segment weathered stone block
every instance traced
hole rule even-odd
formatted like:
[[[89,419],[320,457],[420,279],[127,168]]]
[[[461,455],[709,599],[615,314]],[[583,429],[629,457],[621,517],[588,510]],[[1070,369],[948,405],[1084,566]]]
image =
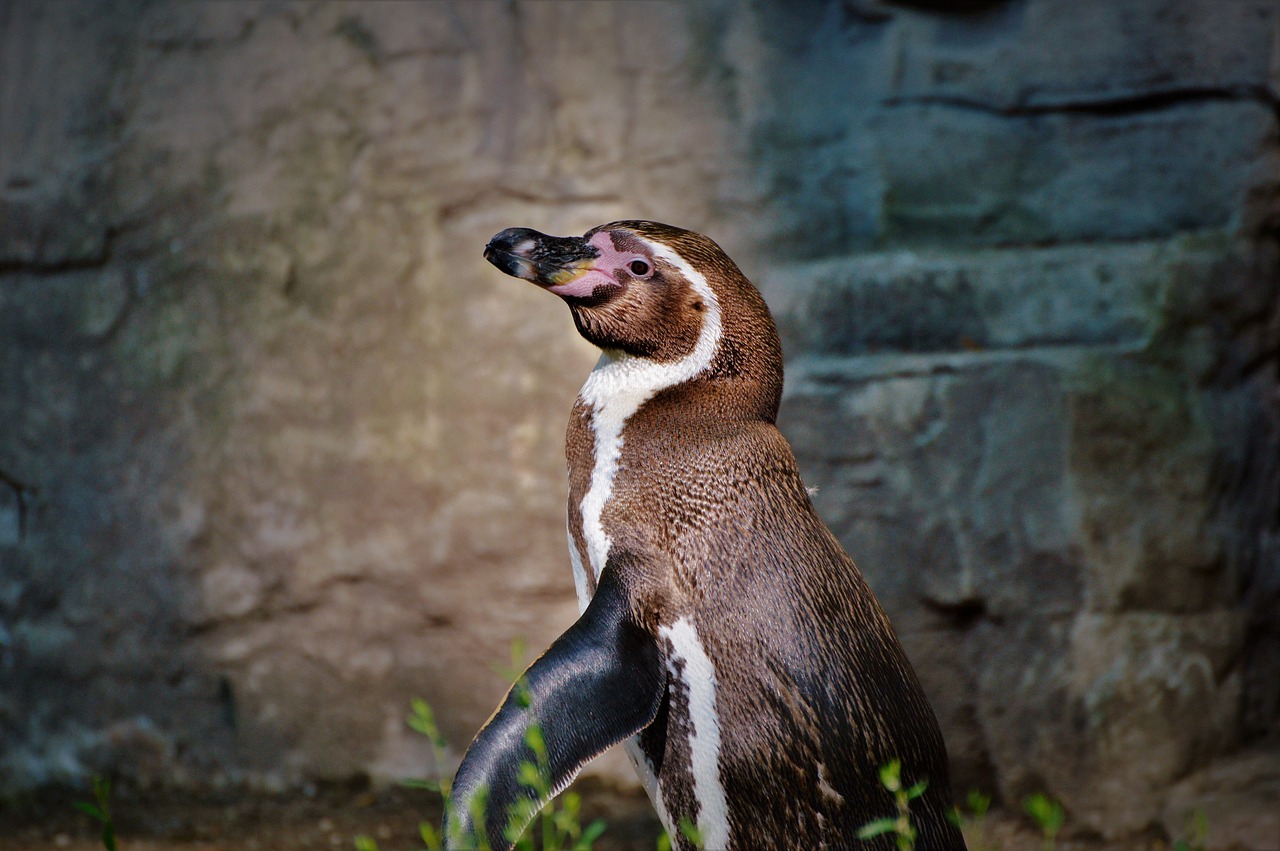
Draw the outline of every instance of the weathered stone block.
[[[831,355],[855,355],[888,352],[928,353],[1093,345],[1142,346],[1159,328],[1165,296],[1179,270],[1193,263],[1200,272],[1193,284],[1202,285],[1205,264],[1200,253],[1175,244],[1152,242],[1105,247],[1068,246],[1035,250],[923,251],[866,254],[776,268],[763,278],[762,287],[777,315],[789,351]]]
[[[997,8],[968,14],[903,14],[896,17],[895,97],[965,100],[1004,109],[1024,107],[1076,107],[1151,97],[1247,96],[1268,83],[1276,33],[1280,30],[1280,11],[1270,0],[1148,0],[1121,3],[1087,0],[1064,4],[1050,0],[1032,0],[1020,3],[991,4]]]
[[[1212,494],[1217,451],[1202,403],[1182,373],[1134,358],[1092,358],[1073,374],[1069,405],[1071,486],[1079,503],[1083,554],[1089,575],[1087,601],[1091,610],[1140,610],[1194,611],[1229,605],[1238,595],[1238,577],[1225,557],[1223,537],[1216,527]]]
[[[1230,224],[1241,218],[1240,200],[1250,194],[1250,216],[1273,216],[1276,166],[1265,158],[1275,121],[1267,82],[1280,29],[1280,15],[1267,0],[1232,3],[1229,10],[1210,0],[1062,4],[1050,2],[943,4],[924,10],[905,10],[898,4],[858,1],[840,4],[841,15],[817,6],[781,14],[767,3],[754,20],[763,55],[749,51],[729,58],[729,73],[767,94],[746,103],[757,177],[777,227],[765,235],[774,254],[819,258],[906,240],[1050,244],[1077,239],[1104,241],[1171,234],[1181,229]]]
[[[1063,800],[1071,825],[1113,837],[1147,829],[1159,819],[1167,788],[1195,761],[1232,743],[1239,695],[1238,656],[1243,640],[1242,619],[1237,611],[1220,611],[1198,615],[1130,614],[1121,616],[1082,614],[1074,618],[983,625],[973,638],[980,664],[978,713],[1005,799],[1015,801],[1036,790]]]
[[[1074,240],[1107,241],[1169,235],[1191,229],[1225,227],[1236,221],[1246,195],[1256,180],[1276,181],[1256,172],[1276,127],[1275,111],[1260,102],[1209,102],[1110,115],[1067,113],[1009,117],[985,110],[943,105],[908,106],[887,110],[872,123],[883,165],[884,237],[904,241],[944,240],[987,243],[1015,242],[1046,243]]]
[[[820,512],[850,550],[887,606],[910,624],[932,610],[943,617],[952,612],[963,624],[986,613],[998,617],[1025,610],[1071,611],[1079,602],[1079,575],[1068,566],[1074,561],[1072,517],[1062,498],[1067,442],[1060,375],[1052,365],[978,356],[919,358],[914,364],[897,358],[858,363],[822,361],[793,365],[781,425],[792,440],[809,483],[818,488],[814,500]]]
[[[22,533],[22,508],[17,491],[0,481],[0,547],[13,547],[21,541]]]
[[[1063,759],[1075,760],[1089,747],[1082,737],[1083,715],[1078,703],[1068,700],[1066,686],[1070,677],[1070,639],[1073,617],[1068,612],[1049,617],[1034,615],[999,621],[978,622],[969,640],[969,658],[974,661],[976,687],[972,696],[975,715],[998,780],[996,791],[1004,801],[1016,802],[1034,791],[1055,793],[1048,785],[1045,771],[1059,766]]]
[[[133,17],[126,3],[105,16],[91,4],[74,2],[58,4],[13,4],[6,9],[5,26],[0,27],[0,127],[5,128],[4,144],[0,146],[0,265],[57,266],[100,262],[104,257],[113,216],[109,193],[111,137],[115,122],[110,94],[112,77],[101,70],[112,65],[119,46],[115,40]]]
[[[1159,817],[1168,787],[1207,753],[1219,752],[1233,743],[1240,691],[1238,663],[1244,639],[1243,618],[1239,611],[1224,610],[1189,616],[1138,613],[1115,616],[1082,613],[1073,624],[1070,641],[1069,698],[1080,706],[1085,724],[1083,759],[1064,758],[1059,764],[1045,763],[1046,780],[1075,817],[1112,837],[1143,830]]]

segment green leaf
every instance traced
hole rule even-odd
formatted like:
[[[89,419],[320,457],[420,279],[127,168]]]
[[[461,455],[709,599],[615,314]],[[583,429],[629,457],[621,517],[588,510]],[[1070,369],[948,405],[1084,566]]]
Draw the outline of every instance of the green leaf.
[[[527,666],[524,660],[526,646],[523,638],[519,637],[512,640],[510,647],[510,661],[509,666],[495,665],[491,668],[507,683],[517,683],[522,673]]]
[[[694,823],[688,817],[681,817],[679,824],[679,829],[682,836],[700,850],[703,846],[703,839],[700,831]]]
[[[1064,822],[1065,818],[1064,810],[1059,802],[1042,793],[1035,793],[1024,798],[1023,803],[1024,810],[1038,825],[1045,836],[1051,838],[1056,835]]]
[[[75,802],[73,805],[76,809],[89,815],[100,822],[104,822],[108,821],[108,817],[95,805],[87,802]]]
[[[892,818],[880,818],[872,821],[860,828],[857,833],[858,838],[865,840],[888,833],[896,833],[897,825],[896,819]]]
[[[991,796],[985,794],[980,791],[975,789],[969,791],[966,801],[970,811],[975,817],[983,817],[987,812],[991,803]]]
[[[901,763],[899,759],[894,759],[880,769],[880,776],[882,784],[887,790],[895,792],[901,788]]]
[[[927,779],[923,779],[915,784],[905,792],[907,800],[913,800],[919,798],[923,793],[927,787],[928,783]]]
[[[485,814],[488,801],[488,789],[482,786],[476,790],[469,803],[469,811],[472,824],[482,826],[486,824]],[[478,849],[489,849],[487,830],[482,827],[477,835],[467,837],[476,841]]]
[[[357,851],[378,851],[378,846],[376,841],[371,837],[363,835],[354,837],[354,846]]]
[[[544,762],[547,753],[545,741],[541,728],[536,724],[532,724],[528,728],[525,734],[525,742],[534,753],[540,763]]]
[[[519,670],[525,667],[524,661],[526,653],[526,641],[523,636],[518,636],[512,639],[510,647],[510,658],[511,668]]]
[[[571,846],[571,851],[591,851],[593,844],[605,831],[607,826],[605,821],[601,820],[595,820],[588,825],[583,831],[582,836]]]
[[[434,717],[433,711],[428,703],[420,698],[412,698],[411,703],[411,713],[408,717],[407,722],[411,729],[424,735],[433,740],[439,737],[439,729]]]
[[[442,851],[443,846],[441,832],[436,829],[432,824],[422,821],[419,825],[419,835],[426,847],[427,851]]]
[[[1061,816],[1061,807],[1049,797],[1041,793],[1037,793],[1027,797],[1024,801],[1024,809],[1041,825],[1050,825]]]
[[[507,824],[504,830],[504,835],[509,842],[516,843],[520,841],[527,826],[538,813],[540,808],[537,802],[526,798],[520,798],[509,806],[507,812]]]
[[[656,843],[656,851],[672,851],[672,841],[670,836],[664,831],[659,836]]]
[[[537,767],[533,764],[529,762],[522,762],[519,767],[517,779],[520,784],[536,792],[542,787],[542,776]]]

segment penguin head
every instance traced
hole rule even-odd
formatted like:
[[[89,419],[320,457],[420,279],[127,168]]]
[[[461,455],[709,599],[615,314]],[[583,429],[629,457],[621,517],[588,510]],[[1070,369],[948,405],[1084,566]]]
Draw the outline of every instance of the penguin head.
[[[693,349],[701,330],[707,301],[673,262],[664,246],[644,238],[632,222],[599,226],[581,237],[553,237],[525,228],[511,228],[496,235],[487,245],[484,257],[504,272],[532,282],[561,297],[568,304],[581,334],[601,348],[659,361],[679,359]]]
[[[750,385],[757,399],[753,405],[771,420],[776,416],[782,376],[781,352],[774,324],[761,295],[717,244],[702,234],[651,221],[620,221],[595,227],[581,237],[552,237],[527,228],[510,228],[495,235],[485,248],[485,258],[506,274],[527,280],[561,297],[568,305],[581,336],[610,354],[673,364],[689,359],[701,348],[707,365],[696,377],[704,380]]]

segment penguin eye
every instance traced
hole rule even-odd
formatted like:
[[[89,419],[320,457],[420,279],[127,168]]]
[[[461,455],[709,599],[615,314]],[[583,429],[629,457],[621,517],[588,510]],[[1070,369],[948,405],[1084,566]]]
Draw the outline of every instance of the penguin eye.
[[[648,262],[641,259],[635,259],[630,262],[627,267],[632,274],[638,277],[646,275],[650,272],[651,268]]]

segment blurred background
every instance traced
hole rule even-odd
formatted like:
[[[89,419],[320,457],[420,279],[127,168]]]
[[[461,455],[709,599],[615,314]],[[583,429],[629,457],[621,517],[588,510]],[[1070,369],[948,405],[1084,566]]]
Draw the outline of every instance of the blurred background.
[[[859,0],[639,2],[168,2],[164,0],[0,0],[0,795],[24,795],[106,774],[139,788],[285,790],[357,776],[383,781],[448,772],[502,695],[513,638],[537,653],[577,617],[564,533],[563,426],[594,356],[559,300],[499,274],[480,258],[488,236],[511,225],[570,235],[615,218],[655,218],[714,237],[767,295],[783,333],[788,383],[781,420],[821,513],[866,573],[904,641],[945,728],[957,791],[980,788],[1009,804],[1037,790],[1061,800],[1075,829],[1108,838],[1177,833],[1188,811],[1203,807],[1222,841],[1260,849],[1280,792],[1280,7],[1274,0]],[[412,696],[430,700],[453,747],[442,764],[403,721]],[[608,755],[592,770],[625,785],[630,774]]]

